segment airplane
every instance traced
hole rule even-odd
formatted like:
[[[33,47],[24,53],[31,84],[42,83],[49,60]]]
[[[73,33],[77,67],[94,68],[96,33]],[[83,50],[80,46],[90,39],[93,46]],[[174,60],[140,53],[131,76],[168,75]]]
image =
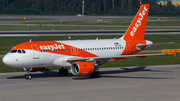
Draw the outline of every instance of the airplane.
[[[31,40],[28,42],[19,44],[13,47],[3,58],[3,63],[7,65],[13,67],[22,68],[28,73],[25,75],[25,79],[32,79],[30,72],[34,72],[39,71],[47,67],[63,67],[59,71],[59,75],[67,76],[69,73],[68,69],[64,69],[69,66],[71,73],[76,76],[84,76],[89,75],[93,78],[100,78],[102,73],[98,71],[100,65],[111,62],[119,60],[126,59],[129,57],[147,58],[148,56],[173,54],[176,55],[176,52],[172,53],[167,53],[145,54],[135,54],[153,45],[169,44],[171,43],[161,43],[153,44],[153,42],[148,40],[144,40],[146,26],[149,10],[150,4],[143,4],[140,8],[130,25],[128,29],[123,36],[117,39],[105,39],[85,40],[78,40],[56,41],[42,41],[32,42]]]

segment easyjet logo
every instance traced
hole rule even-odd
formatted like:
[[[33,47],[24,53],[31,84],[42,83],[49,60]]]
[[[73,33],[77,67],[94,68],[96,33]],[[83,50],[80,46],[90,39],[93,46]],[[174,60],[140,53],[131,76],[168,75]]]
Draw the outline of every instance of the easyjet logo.
[[[131,36],[134,36],[135,33],[139,27],[140,25],[141,27],[141,22],[143,19],[145,15],[148,10],[148,7],[147,9],[145,5],[143,11],[139,13],[139,17],[136,23],[135,22],[135,26],[133,27],[131,32],[130,33]]]
[[[61,49],[65,49],[65,48],[63,44],[59,45],[56,44],[52,45],[42,45],[38,47],[42,50],[48,50]]]

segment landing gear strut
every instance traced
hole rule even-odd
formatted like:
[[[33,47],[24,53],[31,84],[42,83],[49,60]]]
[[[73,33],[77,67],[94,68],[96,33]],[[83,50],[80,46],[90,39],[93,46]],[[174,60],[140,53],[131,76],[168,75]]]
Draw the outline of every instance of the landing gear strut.
[[[92,78],[100,78],[101,76],[101,72],[97,71],[94,71],[91,75]]]
[[[31,79],[30,70],[31,72],[32,68],[24,68],[24,70],[28,73],[26,74],[25,75],[25,79],[31,80],[29,79]]]
[[[69,72],[68,73],[68,69],[61,68],[60,70],[59,68],[59,75],[63,76],[67,76]]]

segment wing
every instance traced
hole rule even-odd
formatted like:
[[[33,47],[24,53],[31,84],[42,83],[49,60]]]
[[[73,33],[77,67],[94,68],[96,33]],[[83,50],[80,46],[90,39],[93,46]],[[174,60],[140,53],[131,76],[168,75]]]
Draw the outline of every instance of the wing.
[[[93,61],[102,60],[106,60],[116,58],[122,58],[123,59],[128,57],[132,57],[147,58],[149,56],[155,56],[162,55],[166,55],[173,54],[176,58],[176,52],[178,51],[173,52],[175,53],[164,53],[150,54],[144,54],[130,55],[123,55],[119,56],[107,57],[97,57],[83,58],[80,57],[70,58],[67,60],[68,62],[72,63],[76,61]]]

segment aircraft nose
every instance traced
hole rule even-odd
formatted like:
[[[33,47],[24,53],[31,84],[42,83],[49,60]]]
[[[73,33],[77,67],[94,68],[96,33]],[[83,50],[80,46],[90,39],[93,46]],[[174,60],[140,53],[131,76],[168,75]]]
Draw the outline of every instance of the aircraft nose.
[[[10,64],[10,58],[9,57],[5,55],[3,58],[3,60],[2,60],[4,64],[9,66]]]

